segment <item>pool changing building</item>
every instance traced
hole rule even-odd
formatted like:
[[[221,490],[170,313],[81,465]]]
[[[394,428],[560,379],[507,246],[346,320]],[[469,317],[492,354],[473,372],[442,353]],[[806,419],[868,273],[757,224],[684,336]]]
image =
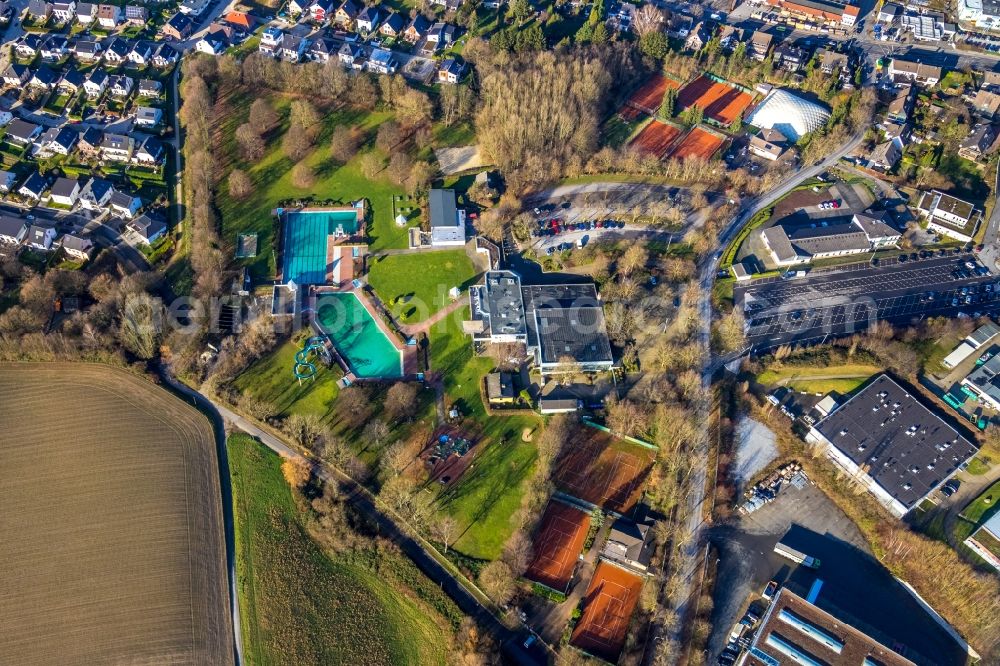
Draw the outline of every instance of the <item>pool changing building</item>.
[[[464,323],[465,332],[471,334],[475,344],[523,344],[539,369],[545,374],[572,372],[600,372],[610,370],[614,364],[602,306],[594,284],[522,285],[520,276],[512,271],[499,270],[486,272],[484,283],[470,288],[472,320]]]
[[[977,452],[977,447],[924,405],[886,374],[882,374],[829,415],[814,425],[807,434],[806,441],[822,447],[827,456],[838,466],[867,488],[870,493],[894,515],[901,518],[939,487]]]

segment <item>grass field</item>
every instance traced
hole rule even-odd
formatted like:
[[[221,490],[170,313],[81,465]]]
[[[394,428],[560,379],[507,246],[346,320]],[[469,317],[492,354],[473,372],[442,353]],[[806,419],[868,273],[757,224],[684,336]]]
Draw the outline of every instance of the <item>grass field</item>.
[[[766,370],[757,376],[757,381],[766,386],[788,386],[794,390],[809,393],[825,393],[834,391],[843,395],[850,393],[858,388],[873,375],[882,371],[880,367],[862,364],[845,364],[826,367],[786,367]]]
[[[118,369],[92,364],[0,364],[0,470],[0,498],[4,516],[0,576],[0,664],[233,663],[233,635],[229,610],[220,484],[214,434],[208,420],[181,401],[143,379]],[[61,415],[53,414],[54,405],[68,405]]]
[[[246,664],[445,664],[453,636],[461,615],[459,609],[404,556],[384,550],[327,556],[304,530],[301,515],[280,472],[280,458],[246,435],[234,435],[228,443],[237,527],[237,546],[242,626]]]
[[[978,525],[985,521],[997,510],[997,506],[1000,505],[1000,481],[997,481],[966,506],[960,515],[967,520]]]
[[[540,427],[541,419],[533,415],[499,416],[487,417],[480,395],[479,383],[494,364],[489,358],[474,357],[468,336],[464,335],[456,322],[471,315],[467,307],[455,318],[450,317],[434,325],[430,330],[431,369],[441,374],[449,404],[456,404],[464,416],[476,421],[483,430],[484,448],[477,456],[475,466],[441,496],[443,509],[458,520],[464,531],[455,544],[457,550],[469,556],[484,559],[493,559],[499,556],[502,546],[512,531],[511,517],[521,501],[521,489],[533,470],[536,453],[533,444],[521,442],[521,432],[526,428],[534,430]]]
[[[464,248],[420,253],[382,256],[371,263],[368,279],[370,284],[383,302],[408,323],[416,323],[425,319],[449,303],[448,291],[453,287],[468,288],[477,273]]]

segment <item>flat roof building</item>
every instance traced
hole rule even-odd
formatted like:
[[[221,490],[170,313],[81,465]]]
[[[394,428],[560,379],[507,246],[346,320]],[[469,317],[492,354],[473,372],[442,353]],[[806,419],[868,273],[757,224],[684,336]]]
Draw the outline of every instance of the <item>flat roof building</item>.
[[[992,357],[984,363],[975,368],[970,374],[961,381],[961,385],[966,392],[971,391],[975,396],[994,409],[1000,409],[1000,354]]]
[[[436,247],[461,246],[466,243],[465,216],[465,210],[458,209],[454,190],[436,189],[431,189],[428,196],[431,230],[431,245]]]
[[[982,526],[966,539],[964,543],[998,571],[1000,571],[1000,513],[994,513]]]
[[[902,517],[942,484],[977,452],[977,447],[886,374],[882,374],[849,399],[846,403],[812,427],[806,437],[807,441],[824,447],[826,453],[836,464],[861,483],[894,515]]]
[[[765,229],[760,235],[776,266],[786,266],[805,263],[818,259],[864,253],[895,246],[902,234],[886,223],[883,216],[859,213],[849,217],[815,220],[807,224],[788,225],[780,224]]]
[[[927,220],[929,230],[955,239],[964,242],[970,242],[976,233],[980,217],[973,204],[936,190],[922,193],[916,207],[918,214]]]

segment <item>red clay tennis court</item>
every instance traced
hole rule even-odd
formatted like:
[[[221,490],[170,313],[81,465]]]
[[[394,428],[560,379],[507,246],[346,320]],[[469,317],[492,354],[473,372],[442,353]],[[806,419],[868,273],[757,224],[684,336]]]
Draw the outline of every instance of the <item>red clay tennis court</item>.
[[[723,137],[700,127],[694,127],[671,151],[670,157],[676,159],[683,159],[695,156],[705,159],[710,159],[725,141]]]
[[[591,426],[580,425],[570,434],[568,451],[559,461],[554,479],[555,485],[568,494],[595,505],[623,514],[633,508],[641,496],[643,487],[655,458],[655,450],[618,438]]]
[[[629,144],[640,150],[657,156],[662,157],[681,133],[680,129],[657,120],[653,120],[644,127],[632,140]]]
[[[626,120],[633,120],[642,113],[649,115],[655,115],[661,104],[663,96],[668,87],[678,89],[681,85],[676,81],[658,73],[653,75],[642,84],[628,99],[625,104],[619,111],[619,115]]]
[[[534,559],[525,573],[525,577],[560,592],[565,592],[571,579],[590,526],[590,515],[583,511],[553,499],[548,504],[533,541]]]
[[[705,116],[727,126],[742,115],[743,111],[752,103],[751,95],[735,87],[714,81],[703,74],[679,91],[677,101],[680,108],[685,109],[693,105],[702,109]]]
[[[637,603],[643,582],[641,578],[603,560],[597,567],[585,597],[583,612],[569,643],[589,654],[616,664],[624,645],[631,617]]]

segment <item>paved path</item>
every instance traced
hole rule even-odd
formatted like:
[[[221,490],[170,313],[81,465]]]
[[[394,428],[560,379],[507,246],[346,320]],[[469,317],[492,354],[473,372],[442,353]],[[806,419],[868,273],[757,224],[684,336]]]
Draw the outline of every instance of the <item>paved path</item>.
[[[414,337],[429,330],[434,325],[449,316],[468,303],[466,299],[460,297],[459,299],[453,301],[430,317],[421,322],[414,324],[405,324],[400,326],[402,332],[410,337]]]

